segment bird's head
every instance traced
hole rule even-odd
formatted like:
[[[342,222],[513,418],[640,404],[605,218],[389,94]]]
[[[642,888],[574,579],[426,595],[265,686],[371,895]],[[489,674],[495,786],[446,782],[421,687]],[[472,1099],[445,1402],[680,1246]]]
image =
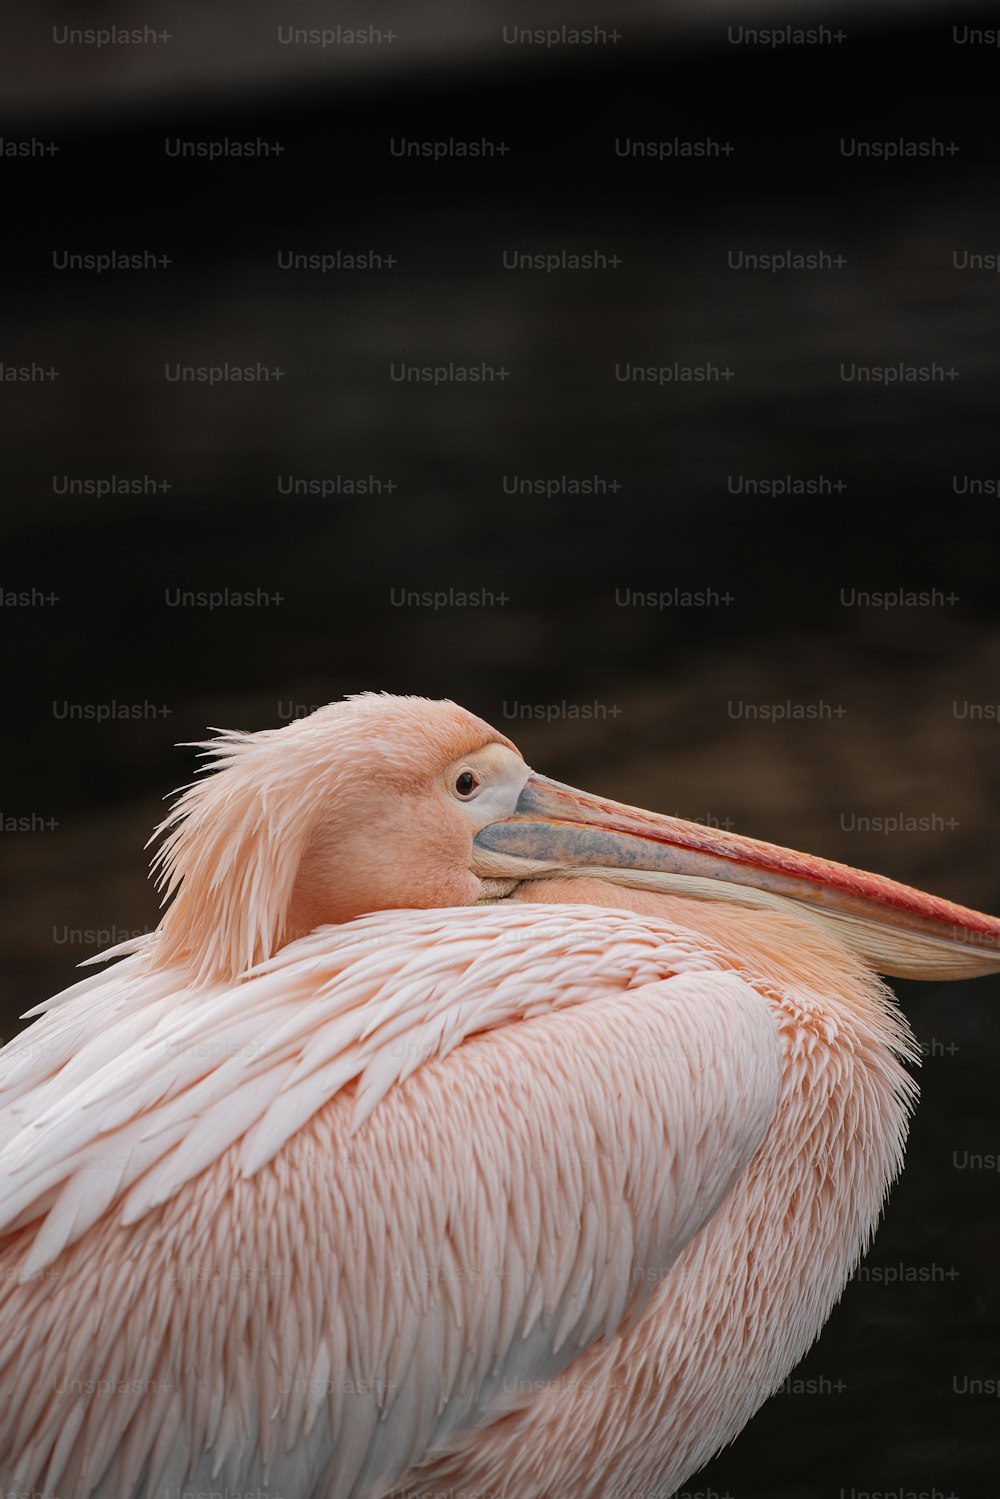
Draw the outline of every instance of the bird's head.
[[[198,746],[208,754],[212,773],[186,787],[153,838],[166,833],[152,864],[169,904],[160,923],[157,959],[193,965],[202,978],[233,977],[314,927],[378,910],[475,904],[485,892],[475,868],[474,838],[482,828],[514,811],[530,771],[509,739],[454,703],[368,693],[330,704],[281,728],[252,733],[226,731]]]
[[[964,977],[1000,969],[1000,921],[873,874],[724,831],[604,800],[534,773],[507,737],[453,703],[365,693],[328,706],[278,729],[252,733],[225,732],[204,744],[214,773],[185,788],[156,835],[167,834],[153,861],[168,905],[158,930],[157,961],[186,963],[203,978],[232,978],[315,927],[379,910],[467,905],[505,895],[520,882],[584,874],[649,891],[796,912],[829,929],[881,973],[925,978]]]

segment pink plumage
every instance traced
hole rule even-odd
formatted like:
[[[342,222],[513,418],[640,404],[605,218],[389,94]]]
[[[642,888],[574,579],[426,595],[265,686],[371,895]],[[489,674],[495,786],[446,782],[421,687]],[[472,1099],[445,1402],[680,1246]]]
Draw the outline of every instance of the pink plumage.
[[[508,739],[454,705],[365,695],[273,732],[211,741],[220,768],[182,795],[158,861],[171,902],[157,932],[117,950],[122,961],[40,1006],[40,1018],[0,1053],[0,1472],[9,1485],[49,1499],[176,1499],[190,1489],[304,1499],[377,1499],[464,1492],[527,1499],[669,1493],[744,1425],[814,1340],[870,1237],[901,1159],[915,1088],[902,1063],[915,1053],[910,1030],[875,971],[962,975],[999,967],[997,922],[866,875],[860,883],[796,855],[793,888],[748,839],[693,852],[681,824],[585,797],[531,774]]]

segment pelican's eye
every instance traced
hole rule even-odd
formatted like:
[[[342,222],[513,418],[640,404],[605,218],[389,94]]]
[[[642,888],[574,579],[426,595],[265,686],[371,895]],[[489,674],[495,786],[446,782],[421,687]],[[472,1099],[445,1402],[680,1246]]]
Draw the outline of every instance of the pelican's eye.
[[[457,777],[455,783],[455,793],[465,799],[471,798],[480,787],[480,780],[472,771],[464,770]]]

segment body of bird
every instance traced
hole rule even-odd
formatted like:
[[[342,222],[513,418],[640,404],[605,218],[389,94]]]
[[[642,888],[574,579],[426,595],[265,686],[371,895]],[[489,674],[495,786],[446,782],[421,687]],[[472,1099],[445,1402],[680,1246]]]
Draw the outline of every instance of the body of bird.
[[[201,1493],[323,1499],[666,1496],[741,1428],[813,1342],[868,1241],[902,1159],[912,1086],[913,1037],[872,962],[898,973],[981,972],[999,966],[996,922],[874,877],[586,797],[530,774],[507,739],[453,705],[364,696],[277,731],[212,741],[222,768],[184,793],[167,826],[161,864],[171,900],[159,931],[124,946],[119,963],[41,1006],[40,1019],[0,1053],[0,1472],[11,1485],[50,1499],[181,1499]]]

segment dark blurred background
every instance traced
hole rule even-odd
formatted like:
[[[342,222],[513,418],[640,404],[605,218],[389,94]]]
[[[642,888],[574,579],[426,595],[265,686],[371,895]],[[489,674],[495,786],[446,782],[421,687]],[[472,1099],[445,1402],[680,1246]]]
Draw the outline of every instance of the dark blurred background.
[[[974,906],[1000,911],[1000,627],[997,586],[997,75],[996,16],[956,6],[523,5],[142,7],[134,0],[10,16],[3,56],[2,560],[2,1034],[25,1008],[74,979],[74,964],[158,919],[142,848],[171,788],[190,778],[194,751],[172,748],[214,726],[273,726],[346,692],[372,687],[454,698],[501,726],[546,773],[605,793],[873,868]],[[998,1348],[1000,978],[898,989],[927,1055],[906,1172],[864,1269],[796,1377],[813,1385],[777,1396],[688,1492],[753,1499],[992,1496]],[[179,368],[250,367],[253,380],[176,378]],[[805,268],[747,269],[748,256],[815,257]],[[402,366],[447,369],[436,381],[396,378]],[[87,29],[137,29],[139,40],[88,38]],[[86,256],[137,257],[106,270]],[[899,378],[848,379],[859,367]]]

